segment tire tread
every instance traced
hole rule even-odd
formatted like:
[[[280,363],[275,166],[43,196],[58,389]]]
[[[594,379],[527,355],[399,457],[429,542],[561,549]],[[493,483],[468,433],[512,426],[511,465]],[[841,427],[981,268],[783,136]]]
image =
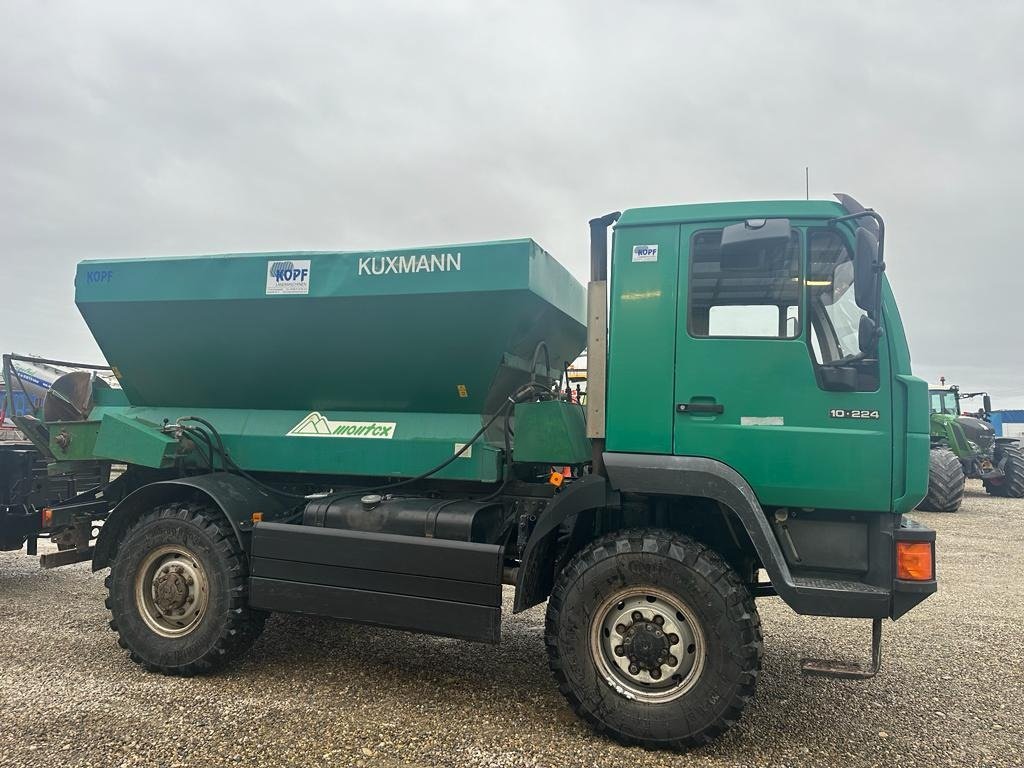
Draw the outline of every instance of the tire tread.
[[[178,666],[155,664],[143,659],[122,636],[113,612],[114,564],[104,581],[108,594],[104,604],[111,613],[110,627],[118,634],[118,644],[129,652],[130,659],[148,671],[188,677],[213,671],[246,652],[262,631],[266,618],[265,613],[249,609],[247,600],[248,580],[247,558],[239,545],[229,522],[219,510],[210,506],[175,502],[157,508],[139,517],[123,536],[122,543],[129,541],[133,535],[152,522],[164,520],[192,523],[206,534],[225,558],[230,586],[228,590],[229,600],[224,627],[216,641],[202,657]]]
[[[549,598],[545,627],[545,639],[550,667],[560,691],[567,700],[574,712],[597,732],[607,734],[623,745],[656,748],[688,749],[710,743],[736,724],[745,708],[753,699],[760,672],[763,646],[760,618],[752,596],[735,571],[720,554],[690,537],[667,530],[643,528],[612,532],[593,541],[574,556],[558,577]],[[742,668],[740,685],[735,688],[717,720],[701,732],[668,741],[650,739],[622,733],[596,717],[583,704],[563,670],[564,666],[559,654],[557,631],[568,587],[587,570],[599,562],[622,553],[655,553],[670,557],[698,571],[723,597],[731,620],[742,628],[738,660]]]
[[[950,449],[944,448],[932,448],[929,456],[928,489],[926,496],[917,506],[919,510],[933,512],[956,512],[961,505],[965,487],[965,477],[960,459]]]

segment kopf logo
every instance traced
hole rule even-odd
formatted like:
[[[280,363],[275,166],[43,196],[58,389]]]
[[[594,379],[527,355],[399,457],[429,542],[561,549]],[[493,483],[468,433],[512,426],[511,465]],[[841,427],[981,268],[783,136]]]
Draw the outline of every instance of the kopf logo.
[[[658,259],[658,244],[642,244],[640,245],[634,245],[632,249],[632,262],[656,262]]]
[[[311,274],[311,260],[281,260],[267,262],[266,295],[281,294],[308,294]]]
[[[306,279],[309,273],[308,262],[303,262],[307,265],[303,267],[296,266],[292,261],[279,261],[270,263],[269,272],[276,282],[286,282],[294,280],[301,281]]]
[[[108,283],[112,281],[113,271],[111,270],[95,270],[87,272],[87,283],[91,284]]]

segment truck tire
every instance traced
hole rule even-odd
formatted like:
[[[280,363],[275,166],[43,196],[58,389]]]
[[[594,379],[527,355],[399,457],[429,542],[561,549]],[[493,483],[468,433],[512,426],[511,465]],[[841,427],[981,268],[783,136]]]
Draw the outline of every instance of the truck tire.
[[[988,493],[995,496],[1014,498],[1024,497],[1024,453],[1018,445],[1006,445],[1001,448],[1002,455],[1007,459],[1004,468],[1005,477],[997,481],[984,481],[985,488]]]
[[[127,650],[132,661],[151,671],[188,676],[214,670],[244,653],[262,630],[267,614],[247,608],[248,565],[228,522],[216,508],[199,504],[173,503],[156,508],[139,519],[121,540],[106,583],[109,593],[106,604],[112,615],[110,626],[119,634],[119,645]]]
[[[27,537],[20,534],[0,534],[0,551],[16,551],[21,549],[25,544]]]
[[[957,512],[962,502],[965,485],[965,477],[960,459],[948,448],[938,448],[930,450],[929,461],[928,488],[925,498],[918,504],[917,509],[932,512]]]
[[[575,556],[558,577],[548,603],[545,632],[550,667],[561,691],[575,712],[599,732],[607,733],[621,743],[656,748],[686,748],[708,743],[735,724],[754,693],[761,666],[762,640],[760,619],[750,593],[733,570],[719,554],[688,537],[664,530],[641,529],[616,532],[591,543]]]

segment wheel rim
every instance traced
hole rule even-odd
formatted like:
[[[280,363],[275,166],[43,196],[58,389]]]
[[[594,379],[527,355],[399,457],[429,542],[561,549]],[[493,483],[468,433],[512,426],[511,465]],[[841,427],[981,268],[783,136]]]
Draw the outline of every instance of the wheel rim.
[[[621,590],[605,600],[594,614],[591,635],[591,653],[604,681],[617,692],[627,698],[652,703],[671,701],[687,693],[699,679],[705,660],[705,643],[703,631],[691,608],[677,597],[659,589],[639,587]]]
[[[146,625],[158,635],[170,638],[182,637],[195,630],[206,613],[209,601],[209,585],[205,570],[197,557],[186,548],[179,546],[162,546],[148,554],[138,569],[135,587],[135,597],[138,610]]]

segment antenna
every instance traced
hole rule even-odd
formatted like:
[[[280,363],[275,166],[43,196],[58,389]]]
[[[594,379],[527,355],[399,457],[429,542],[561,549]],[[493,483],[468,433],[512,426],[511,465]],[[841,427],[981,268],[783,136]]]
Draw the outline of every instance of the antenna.
[[[806,199],[809,200],[809,166],[805,166],[805,187]]]

